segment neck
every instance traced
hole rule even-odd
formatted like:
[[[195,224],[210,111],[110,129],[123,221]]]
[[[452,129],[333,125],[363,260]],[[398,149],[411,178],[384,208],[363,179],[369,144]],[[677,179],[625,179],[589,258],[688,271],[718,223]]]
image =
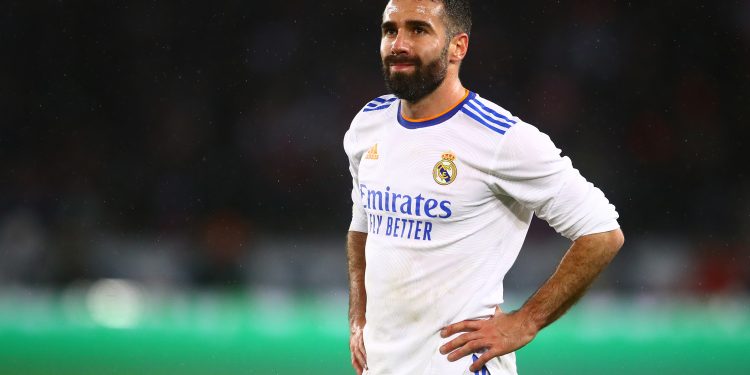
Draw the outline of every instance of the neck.
[[[418,101],[413,103],[402,99],[401,106],[402,116],[409,119],[416,119],[416,120],[434,117],[453,107],[465,97],[467,91],[462,85],[460,81],[457,77],[449,80],[447,76],[442,84],[434,91]]]

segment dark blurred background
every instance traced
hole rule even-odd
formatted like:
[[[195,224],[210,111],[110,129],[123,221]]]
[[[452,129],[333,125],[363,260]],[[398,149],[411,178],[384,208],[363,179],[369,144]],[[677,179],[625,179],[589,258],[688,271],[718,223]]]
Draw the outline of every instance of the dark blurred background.
[[[385,1],[252,2],[3,1],[0,10],[0,283],[6,288],[56,290],[101,279],[129,280],[143,287],[190,288],[210,287],[332,293],[345,301],[346,279],[343,241],[350,217],[350,179],[341,140],[352,118],[369,99],[385,93],[379,64],[379,23]],[[627,240],[619,256],[597,286],[598,292],[637,296],[684,296],[701,299],[750,293],[750,180],[747,173],[750,100],[750,1],[664,1],[647,3],[622,1],[474,2],[474,26],[468,56],[461,70],[464,85],[546,132],[583,173],[616,205]],[[524,297],[550,273],[567,245],[542,222],[535,222],[518,262],[506,281],[508,293]]]
[[[0,15],[2,55],[0,62],[0,223],[1,279],[32,283],[63,284],[76,279],[118,275],[96,260],[105,247],[126,258],[126,248],[146,247],[181,260],[180,283],[238,282],[239,257],[252,252],[260,239],[270,236],[344,236],[350,216],[349,179],[341,141],[352,117],[370,98],[385,93],[379,69],[379,21],[384,1],[191,2],[12,2],[4,2]],[[634,3],[618,1],[531,2],[527,3],[476,2],[470,52],[462,70],[463,84],[547,132],[588,178],[598,184],[617,207],[630,245],[643,238],[670,240],[704,266],[726,267],[740,288],[748,289],[750,206],[745,144],[748,139],[750,40],[750,5],[747,1]],[[691,269],[697,279],[718,271]]]

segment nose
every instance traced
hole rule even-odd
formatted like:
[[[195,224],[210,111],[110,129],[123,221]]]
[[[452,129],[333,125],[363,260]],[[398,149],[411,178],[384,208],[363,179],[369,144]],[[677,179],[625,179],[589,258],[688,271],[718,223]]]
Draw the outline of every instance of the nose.
[[[395,55],[404,54],[409,54],[411,45],[410,41],[403,30],[399,30],[396,36],[393,40],[391,48],[391,54]]]

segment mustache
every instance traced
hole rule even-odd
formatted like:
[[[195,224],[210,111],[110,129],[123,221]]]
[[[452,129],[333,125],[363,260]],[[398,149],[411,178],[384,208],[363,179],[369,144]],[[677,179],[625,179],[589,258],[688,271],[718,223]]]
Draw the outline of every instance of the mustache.
[[[412,64],[416,66],[421,65],[421,60],[417,57],[412,57],[401,55],[389,55],[384,59],[384,63],[388,65],[399,64]]]

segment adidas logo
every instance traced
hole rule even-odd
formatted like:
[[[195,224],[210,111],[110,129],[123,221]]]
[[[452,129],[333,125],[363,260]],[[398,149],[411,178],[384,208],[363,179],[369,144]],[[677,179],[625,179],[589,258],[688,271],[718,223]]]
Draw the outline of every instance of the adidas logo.
[[[376,160],[378,159],[379,155],[378,156],[377,144],[375,144],[368,150],[365,158],[367,159]]]

